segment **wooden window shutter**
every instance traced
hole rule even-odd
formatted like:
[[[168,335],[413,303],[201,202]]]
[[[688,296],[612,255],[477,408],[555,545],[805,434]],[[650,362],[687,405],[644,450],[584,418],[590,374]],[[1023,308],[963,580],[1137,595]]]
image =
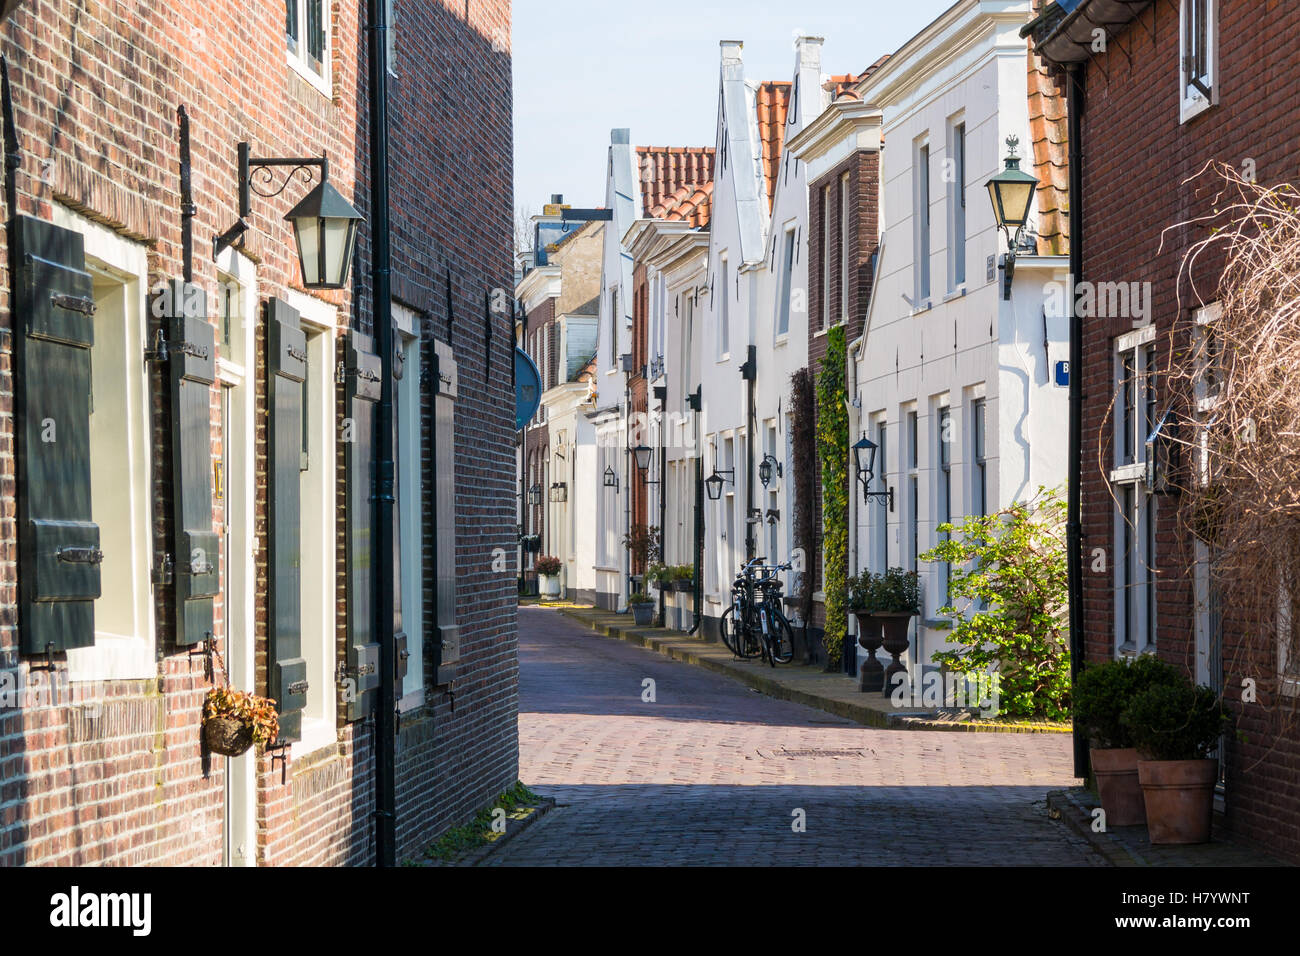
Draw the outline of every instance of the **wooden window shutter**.
[[[460,638],[456,612],[456,545],[455,406],[458,388],[457,366],[451,346],[442,342],[434,342],[435,434],[432,463],[437,530],[433,552],[436,584],[436,639],[434,651],[434,686],[448,685],[455,680],[460,659]]]
[[[301,485],[302,385],[307,373],[306,337],[300,325],[298,312],[282,300],[272,299],[266,305],[269,436],[268,524],[269,542],[268,573],[268,695],[276,700],[280,715],[280,739],[287,741],[301,739],[301,713],[306,703],[308,687],[305,662],[301,652]]]
[[[12,221],[13,314],[15,322],[14,385],[20,647],[22,653],[37,654],[94,645],[94,601],[101,594],[99,529],[92,519],[89,423],[91,404],[91,352],[94,340],[92,279],[85,266],[84,238],[78,233],[20,215]]]
[[[348,337],[345,353],[346,384],[345,388],[346,414],[344,451],[348,509],[346,546],[347,567],[348,637],[346,676],[355,682],[348,697],[347,720],[354,721],[374,713],[378,700],[379,645],[372,632],[375,582],[372,572],[372,529],[374,517],[372,443],[375,407],[380,395],[380,359],[372,351],[369,337],[354,333]]]
[[[167,322],[172,420],[173,533],[175,601],[175,644],[183,647],[200,643],[213,634],[213,596],[219,592],[219,535],[213,531],[212,498],[211,390],[215,380],[215,331],[208,321],[206,293],[196,285],[172,279],[156,297],[153,312]]]

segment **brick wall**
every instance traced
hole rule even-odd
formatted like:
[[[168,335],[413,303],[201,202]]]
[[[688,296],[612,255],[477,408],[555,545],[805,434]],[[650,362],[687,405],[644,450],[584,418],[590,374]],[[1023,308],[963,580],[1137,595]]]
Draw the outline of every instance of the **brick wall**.
[[[871,292],[873,257],[879,242],[879,155],[876,151],[859,150],[809,185],[808,265],[809,367],[815,382],[827,351],[823,324],[824,300],[822,269],[825,261],[830,273],[830,324],[834,325],[844,313],[844,294],[848,291],[846,341],[851,344],[862,332]],[[842,281],[844,260],[841,251],[841,200],[845,172],[850,193],[847,206],[850,217],[847,234],[855,244],[849,258],[850,272],[846,290]],[[814,555],[816,588],[822,587],[822,567],[820,537],[823,525],[820,467],[814,469],[814,491],[817,504],[814,523],[819,545]],[[815,623],[819,628],[824,622],[824,610],[819,603],[814,608]],[[831,250],[825,250],[824,218],[829,219]],[[823,216],[823,191],[829,185],[828,215]]]
[[[421,315],[424,367],[433,364],[432,340],[450,341],[459,364],[455,529],[457,545],[457,615],[461,627],[462,665],[452,689],[426,687],[426,706],[403,715],[398,746],[399,850],[411,854],[442,830],[466,819],[517,776],[514,568],[500,572],[497,555],[514,549],[510,317],[488,308],[493,289],[509,304],[512,167],[509,0],[398,2],[401,15],[390,87],[393,295]],[[176,117],[180,104],[189,110],[196,211],[194,279],[210,291],[217,287],[207,240],[237,218],[235,144],[247,139],[259,155],[329,155],[331,182],[368,217],[364,4],[330,0],[331,96],[324,95],[285,64],[284,7],[268,1],[223,7],[221,35],[191,25],[212,22],[211,6],[192,0],[167,4],[112,4],[87,0],[30,0],[0,27],[0,50],[8,61],[23,157],[15,212],[47,218],[57,202],[146,247],[151,283],[182,274]],[[105,682],[94,709],[52,702],[0,710],[0,863],[217,864],[222,859],[223,760],[205,769],[198,742],[199,709],[207,686],[200,661],[172,642],[169,588],[154,588],[159,663],[154,679]],[[372,860],[373,751],[369,723],[339,724],[336,744],[294,761],[284,779],[266,756],[257,757],[257,858],[273,864],[365,863]],[[0,675],[29,677],[31,661],[18,658],[11,355],[14,326],[6,248],[0,280],[0,524]],[[277,201],[255,198],[243,247],[256,264],[260,301],[299,286],[296,251],[284,213],[299,190]],[[154,553],[171,549],[170,409],[159,370],[149,380],[155,454],[151,484]],[[346,637],[343,446],[336,444],[337,493],[335,629],[341,654]],[[313,294],[338,308],[339,325],[370,329],[369,296],[343,290]],[[259,413],[255,440],[257,539],[266,540],[266,419]],[[257,691],[265,693],[265,548],[257,555]],[[266,409],[264,330],[259,317],[250,317],[259,362],[249,375],[259,412]],[[425,557],[434,540],[432,478],[425,467]],[[369,242],[364,224],[353,281],[368,290]],[[435,620],[430,560],[424,587],[426,646]],[[430,453],[432,389],[424,393],[425,455]],[[219,394],[212,389],[212,422],[219,423]]]
[[[1247,157],[1254,159],[1262,184],[1300,181],[1300,156],[1294,147],[1300,134],[1300,78],[1286,65],[1300,38],[1300,13],[1282,5],[1271,10],[1266,31],[1259,30],[1259,5],[1238,0],[1220,0],[1220,104],[1181,126],[1176,95],[1179,48],[1177,5],[1155,3],[1112,46],[1124,49],[1099,56],[1087,69],[1083,125],[1083,280],[1150,282],[1159,368],[1169,361],[1169,330],[1177,317],[1186,320],[1193,297],[1189,283],[1175,284],[1186,249],[1207,234],[1200,228],[1176,225],[1213,210],[1213,191],[1185,181],[1212,159],[1240,166]],[[1278,740],[1276,721],[1261,707],[1240,704],[1241,679],[1277,666],[1275,661],[1236,660],[1243,636],[1259,624],[1234,618],[1229,608],[1224,625],[1225,693],[1248,739],[1229,742],[1226,810],[1231,829],[1300,860],[1300,744],[1293,731]],[[1086,642],[1089,659],[1106,659],[1114,650],[1114,598],[1110,573],[1091,572],[1094,548],[1113,556],[1113,505],[1109,486],[1098,466],[1100,448],[1111,447],[1103,433],[1114,390],[1112,382],[1114,337],[1132,328],[1131,319],[1092,319],[1084,323],[1083,508]],[[1171,507],[1157,504],[1157,645],[1160,656],[1195,673],[1190,543],[1177,536]],[[1210,302],[1222,263],[1209,256],[1196,264],[1196,289]]]

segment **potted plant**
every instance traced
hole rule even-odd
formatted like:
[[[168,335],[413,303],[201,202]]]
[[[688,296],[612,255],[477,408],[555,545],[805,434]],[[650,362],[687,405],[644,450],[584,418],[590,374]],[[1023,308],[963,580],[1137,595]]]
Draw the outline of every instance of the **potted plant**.
[[[1209,756],[1229,722],[1217,693],[1208,687],[1192,685],[1185,677],[1176,683],[1151,685],[1133,698],[1121,715],[1121,722],[1127,727],[1138,754],[1138,775],[1143,794],[1150,841],[1154,844],[1189,844],[1209,842],[1211,831],[1214,787],[1218,774],[1218,760]]]
[[[262,747],[275,741],[279,733],[278,717],[274,700],[222,686],[211,688],[205,699],[202,716],[203,739],[209,750],[227,756],[240,756],[255,744]]]
[[[649,626],[652,621],[654,609],[654,599],[643,591],[639,590],[632,594],[628,601],[633,614],[634,620],[637,626]]]
[[[644,577],[646,584],[652,584],[662,590],[667,588],[670,578],[670,568],[662,564],[655,563],[650,565],[647,569]]]
[[[669,585],[670,589],[679,592],[691,592],[694,588],[694,567],[690,565],[679,565],[668,569],[670,573]]]
[[[1126,658],[1083,666],[1077,678],[1072,693],[1075,718],[1090,740],[1090,761],[1108,826],[1128,826],[1144,823],[1146,819],[1143,795],[1138,776],[1138,758],[1129,728],[1120,720],[1124,710],[1137,695],[1158,684],[1173,685],[1182,678],[1174,667],[1149,654],[1131,660]]]
[[[634,569],[656,564],[661,561],[660,536],[659,527],[635,524],[623,538],[624,547],[629,551]]]
[[[546,596],[554,597],[560,595],[560,582],[559,577],[562,567],[562,562],[557,556],[543,555],[536,560],[535,566],[540,579],[541,593]]]
[[[896,567],[888,569],[876,578],[871,588],[871,614],[881,622],[883,633],[882,646],[894,658],[885,671],[883,693],[889,695],[893,689],[895,675],[907,672],[900,658],[909,646],[908,634],[911,618],[919,613],[919,579],[917,573]]]
[[[521,541],[524,553],[537,553],[540,551],[541,543],[540,535],[535,534],[524,535]]]
[[[875,615],[875,592],[880,576],[864,569],[860,574],[848,577],[848,609],[856,618],[858,625],[858,644],[869,653],[867,660],[863,661],[859,669],[859,686],[861,691],[882,691],[884,687],[884,664],[876,658],[876,652],[883,643],[882,620]]]

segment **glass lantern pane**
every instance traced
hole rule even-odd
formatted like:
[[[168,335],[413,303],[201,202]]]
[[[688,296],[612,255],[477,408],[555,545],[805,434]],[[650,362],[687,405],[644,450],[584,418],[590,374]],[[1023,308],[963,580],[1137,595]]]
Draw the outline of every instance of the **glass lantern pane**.
[[[309,216],[293,220],[295,232],[297,237],[304,285],[312,286],[320,283],[319,266],[319,255],[321,239],[319,218]]]

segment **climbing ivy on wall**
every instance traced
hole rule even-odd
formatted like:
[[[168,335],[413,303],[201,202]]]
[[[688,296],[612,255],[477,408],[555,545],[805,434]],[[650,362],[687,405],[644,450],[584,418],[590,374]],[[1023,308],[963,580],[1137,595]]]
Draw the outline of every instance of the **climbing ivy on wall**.
[[[817,544],[814,529],[816,511],[814,471],[811,466],[797,466],[793,475],[793,524],[795,545],[803,555],[803,569],[797,576],[800,614],[806,635],[812,619],[816,553]],[[801,368],[792,375],[790,400],[791,414],[792,458],[797,463],[811,463],[817,461],[817,443],[815,429],[815,390],[814,377],[808,368]],[[814,659],[813,649],[806,645],[803,651],[809,663]]]
[[[846,343],[844,326],[837,326],[827,332],[827,348],[817,379],[817,446],[822,478],[824,567],[823,582],[826,617],[823,641],[829,670],[841,667],[844,636],[847,629],[848,450],[848,417],[846,405]]]

